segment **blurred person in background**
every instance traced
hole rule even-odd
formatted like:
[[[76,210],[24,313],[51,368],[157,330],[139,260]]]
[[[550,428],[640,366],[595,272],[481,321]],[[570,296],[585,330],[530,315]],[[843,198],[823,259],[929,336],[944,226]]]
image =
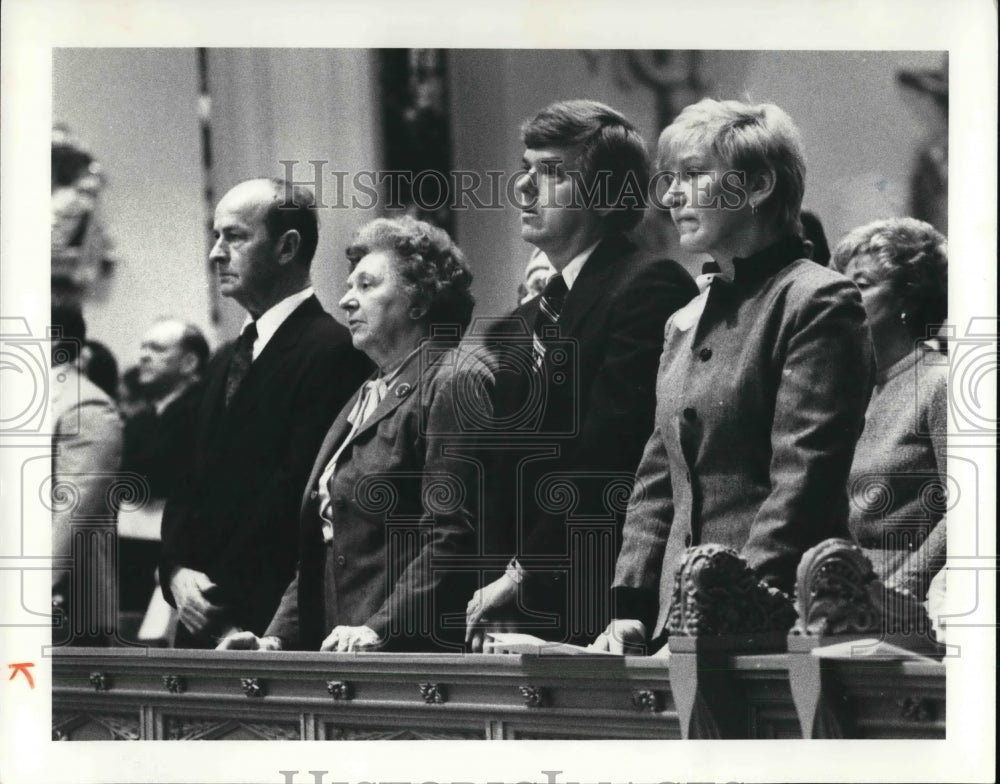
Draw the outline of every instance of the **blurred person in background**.
[[[946,550],[947,473],[946,469],[947,389],[948,366],[946,357],[928,342],[937,338],[948,314],[948,264],[946,238],[926,222],[910,218],[895,218],[866,224],[849,232],[837,245],[831,265],[851,279],[860,290],[872,334],[877,372],[875,388],[866,412],[866,425],[857,446],[850,476],[850,530],[873,564],[876,574],[891,588],[906,591],[923,602],[931,581],[944,565]]]
[[[822,224],[819,218],[814,212],[803,210],[800,215],[803,232],[803,240],[808,258],[824,267],[829,265],[831,254],[827,238]]]
[[[198,407],[201,401],[202,387],[200,381],[209,357],[209,345],[198,327],[177,319],[165,318],[154,323],[143,336],[141,341],[137,379],[149,404],[126,420],[122,468],[146,477],[152,498],[165,499],[178,488],[193,464]]]
[[[88,339],[81,350],[80,363],[81,369],[90,381],[96,385],[113,400],[117,400],[119,377],[117,360],[114,355],[106,345],[98,341]]]
[[[51,313],[53,336],[49,394],[53,425],[52,531],[53,580],[53,607],[64,615],[61,628],[54,631],[53,644],[106,645],[113,639],[116,620],[115,524],[116,514],[112,490],[120,465],[122,446],[122,422],[111,398],[79,370],[80,353],[86,341],[86,325],[80,308],[70,302],[53,306]]]

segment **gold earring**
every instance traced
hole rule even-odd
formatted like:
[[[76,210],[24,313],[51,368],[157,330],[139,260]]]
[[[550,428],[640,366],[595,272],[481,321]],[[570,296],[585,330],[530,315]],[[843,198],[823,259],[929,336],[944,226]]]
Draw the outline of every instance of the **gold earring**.
[[[905,311],[900,313],[900,320],[902,324],[906,324],[907,322],[907,315]]]
[[[757,212],[757,205],[752,202],[750,202],[750,207],[752,216],[756,216]]]

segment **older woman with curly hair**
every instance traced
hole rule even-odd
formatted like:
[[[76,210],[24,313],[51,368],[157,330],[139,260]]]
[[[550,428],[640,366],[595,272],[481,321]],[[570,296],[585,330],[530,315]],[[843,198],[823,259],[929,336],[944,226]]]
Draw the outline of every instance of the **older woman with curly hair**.
[[[861,292],[873,338],[877,371],[876,386],[866,413],[866,426],[858,444],[849,480],[851,532],[865,550],[877,573],[889,587],[906,591],[923,601],[932,578],[944,563],[946,543],[945,513],[946,503],[947,362],[944,356],[927,341],[935,341],[947,315],[947,253],[945,237],[928,224],[911,217],[877,221],[854,229],[840,241],[833,255],[832,265],[853,280]]]
[[[263,637],[241,632],[224,640],[220,647],[233,648],[351,651],[368,649],[419,650],[461,649],[461,626],[451,638],[444,617],[452,612],[459,620],[470,586],[454,584],[462,576],[441,566],[473,551],[482,512],[476,463],[457,454],[477,441],[477,433],[491,417],[493,377],[485,365],[458,345],[472,314],[471,273],[462,254],[444,231],[410,218],[376,220],[362,227],[347,250],[351,270],[340,306],[346,311],[354,345],[373,360],[379,369],[334,421],[320,449],[302,500],[298,571]]]
[[[870,338],[858,290],[844,277],[809,260],[801,236],[800,212],[805,186],[805,162],[799,134],[790,117],[777,106],[705,99],[685,109],[660,136],[658,154],[665,191],[662,195],[685,250],[709,254],[720,267],[707,289],[668,320],[657,381],[655,424],[638,469],[614,581],[615,619],[594,646],[615,652],[665,641],[675,579],[684,551],[694,545],[712,543],[737,549],[762,583],[790,594],[798,562],[805,551],[827,538],[847,536],[847,480],[873,378]]]

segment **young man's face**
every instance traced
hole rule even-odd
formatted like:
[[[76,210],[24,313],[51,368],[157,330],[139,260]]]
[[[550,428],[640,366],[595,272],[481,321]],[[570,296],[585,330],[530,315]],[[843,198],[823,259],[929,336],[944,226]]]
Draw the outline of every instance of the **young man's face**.
[[[601,236],[602,218],[595,210],[584,206],[587,202],[579,187],[579,175],[569,176],[577,167],[578,150],[571,147],[547,147],[525,150],[522,163],[523,172],[518,181],[518,206],[521,210],[521,235],[524,240],[544,251],[558,271],[570,260]]]

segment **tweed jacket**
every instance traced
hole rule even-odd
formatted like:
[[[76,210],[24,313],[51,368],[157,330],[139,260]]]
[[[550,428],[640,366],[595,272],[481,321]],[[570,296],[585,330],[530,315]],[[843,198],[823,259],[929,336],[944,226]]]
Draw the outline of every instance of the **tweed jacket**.
[[[460,573],[474,550],[483,512],[481,488],[485,481],[479,449],[481,425],[492,419],[493,374],[474,353],[437,341],[425,341],[417,355],[404,366],[381,403],[352,435],[348,417],[357,397],[351,399],[328,429],[299,505],[299,568],[265,634],[281,637],[286,648],[316,650],[335,625],[369,626],[392,650],[432,650],[461,645],[465,604],[473,589],[472,572]],[[349,435],[328,486],[332,505],[333,540],[324,544],[317,483],[334,453]],[[325,566],[325,559],[334,559],[332,571]]]
[[[645,447],[625,523],[623,547],[617,563],[614,590],[617,617],[643,620],[654,639],[664,629],[678,566],[686,547],[702,543],[718,543],[738,549],[761,579],[790,593],[798,562],[804,550],[830,537],[848,537],[847,479],[875,376],[869,331],[859,292],[845,277],[805,259],[801,241],[792,236],[746,259],[736,259],[734,281],[720,277],[667,323],[657,382],[655,428]]]

